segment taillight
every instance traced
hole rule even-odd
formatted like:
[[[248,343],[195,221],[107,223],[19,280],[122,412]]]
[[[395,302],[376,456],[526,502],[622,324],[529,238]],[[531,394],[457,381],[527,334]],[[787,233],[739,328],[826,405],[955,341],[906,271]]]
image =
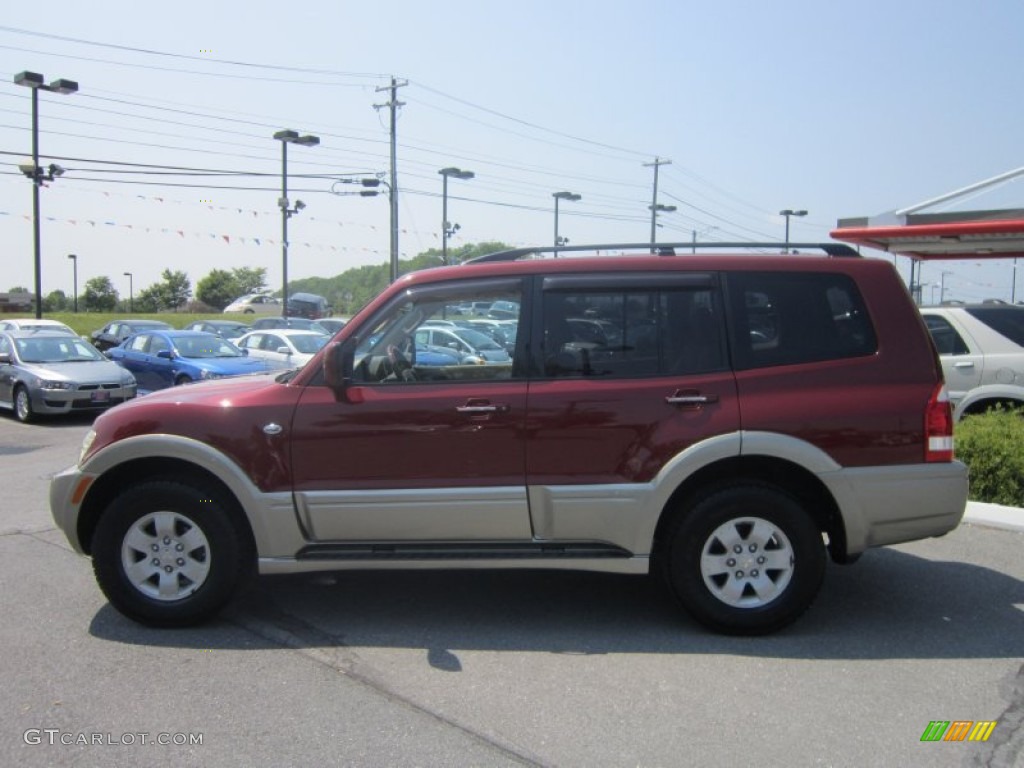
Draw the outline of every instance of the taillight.
[[[953,460],[953,416],[952,409],[944,383],[940,383],[935,388],[928,403],[925,415],[925,462],[948,462]]]

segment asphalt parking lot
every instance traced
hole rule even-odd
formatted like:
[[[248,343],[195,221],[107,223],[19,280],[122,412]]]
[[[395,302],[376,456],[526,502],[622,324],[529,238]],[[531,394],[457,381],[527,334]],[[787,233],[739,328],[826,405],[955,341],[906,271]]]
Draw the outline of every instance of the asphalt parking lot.
[[[0,764],[28,766],[136,766],[144,762],[185,766],[318,765],[375,766],[709,766],[1024,765],[1024,533],[983,524],[966,524],[944,538],[870,551],[853,567],[830,566],[821,596],[800,623],[774,636],[747,639],[713,636],[678,612],[665,593],[645,578],[576,573],[367,573],[263,579],[219,621],[191,630],[155,631],[132,624],[110,608],[95,585],[89,561],[72,553],[48,514],[48,476],[73,462],[89,420],[55,421],[27,427],[0,413],[0,578],[6,599],[0,639],[4,703],[0,728]],[[987,742],[921,742],[932,721],[996,721]]]

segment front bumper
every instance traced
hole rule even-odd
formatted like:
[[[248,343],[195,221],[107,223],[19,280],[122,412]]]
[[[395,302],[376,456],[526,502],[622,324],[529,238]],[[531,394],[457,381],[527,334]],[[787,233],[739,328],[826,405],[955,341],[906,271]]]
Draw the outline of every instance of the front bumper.
[[[105,410],[135,397],[137,392],[136,386],[108,388],[64,390],[36,389],[30,393],[33,411],[42,415],[57,415],[75,412]]]
[[[51,512],[56,524],[64,533],[73,550],[85,555],[83,544],[79,539],[78,524],[80,505],[86,490],[96,476],[81,472],[77,466],[72,466],[55,475],[50,482],[49,495]]]

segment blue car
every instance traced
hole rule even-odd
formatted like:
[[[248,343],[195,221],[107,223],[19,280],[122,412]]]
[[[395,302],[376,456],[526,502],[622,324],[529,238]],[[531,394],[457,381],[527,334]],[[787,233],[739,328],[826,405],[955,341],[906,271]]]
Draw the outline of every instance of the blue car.
[[[141,393],[197,381],[264,372],[270,370],[265,361],[250,357],[231,342],[210,333],[192,331],[156,330],[135,334],[106,353],[110,359],[133,373]]]

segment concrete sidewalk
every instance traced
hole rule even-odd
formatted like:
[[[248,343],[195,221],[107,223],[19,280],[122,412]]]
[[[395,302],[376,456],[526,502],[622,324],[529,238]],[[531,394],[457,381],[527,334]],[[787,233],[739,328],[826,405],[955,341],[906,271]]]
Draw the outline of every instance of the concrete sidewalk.
[[[1024,532],[1024,509],[974,501],[968,501],[963,522],[1015,531]]]

